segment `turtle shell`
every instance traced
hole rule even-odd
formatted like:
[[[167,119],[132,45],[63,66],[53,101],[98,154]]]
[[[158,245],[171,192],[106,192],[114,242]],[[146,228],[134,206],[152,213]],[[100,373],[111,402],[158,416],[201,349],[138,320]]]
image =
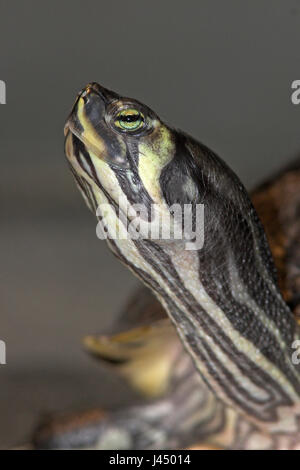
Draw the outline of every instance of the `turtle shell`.
[[[294,313],[299,324],[300,322],[300,159],[298,159],[292,164],[285,168],[264,183],[252,192],[252,201],[264,226],[276,266],[278,275],[278,281],[283,297]]]

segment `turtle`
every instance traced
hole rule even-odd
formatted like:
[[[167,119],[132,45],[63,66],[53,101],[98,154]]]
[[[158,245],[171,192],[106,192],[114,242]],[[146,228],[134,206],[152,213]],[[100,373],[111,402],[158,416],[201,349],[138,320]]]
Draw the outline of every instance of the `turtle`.
[[[145,402],[110,411],[96,410],[51,417],[40,423],[33,435],[34,448],[145,449],[300,449],[300,158],[294,161],[261,184],[249,194],[235,173],[218,155],[186,133],[168,125],[149,107],[134,99],[127,98],[92,81],[80,92],[65,125],[65,154],[76,183],[87,204],[98,220],[99,233],[115,256],[142,282],[121,313],[113,332],[85,337],[84,343],[89,353],[126,379],[133,388],[147,398]],[[151,236],[158,227],[169,227],[169,237]],[[202,215],[201,225],[197,217],[199,207]],[[180,238],[175,233],[178,226],[182,229]],[[203,234],[198,244],[197,233]]]

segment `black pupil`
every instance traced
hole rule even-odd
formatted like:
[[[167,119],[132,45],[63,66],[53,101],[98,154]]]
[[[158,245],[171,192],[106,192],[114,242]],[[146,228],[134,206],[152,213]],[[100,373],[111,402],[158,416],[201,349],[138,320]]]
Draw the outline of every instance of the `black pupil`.
[[[126,122],[131,123],[137,121],[139,119],[141,119],[141,115],[139,114],[129,114],[125,115],[121,115],[120,118],[120,119],[122,122]]]

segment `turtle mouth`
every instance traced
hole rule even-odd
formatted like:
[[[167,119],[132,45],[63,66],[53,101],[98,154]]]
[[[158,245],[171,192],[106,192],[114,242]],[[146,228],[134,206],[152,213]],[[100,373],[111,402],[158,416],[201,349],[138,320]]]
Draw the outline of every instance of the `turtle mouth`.
[[[79,138],[80,140],[84,140],[82,136],[84,130],[83,121],[88,119],[92,127],[96,130],[104,118],[106,107],[114,101],[119,100],[119,95],[103,87],[96,82],[92,82],[85,86],[79,93],[68,117],[64,129],[64,135],[66,136],[69,131]]]
[[[84,141],[83,137],[84,129],[83,124],[82,126],[83,115],[86,114],[86,110],[95,109],[97,98],[95,99],[93,95],[99,96],[97,92],[92,85],[93,84],[89,84],[80,91],[77,97],[70,113],[67,119],[64,129],[64,135],[66,136],[70,132],[80,139],[80,140]],[[102,102],[99,103],[102,104]]]
[[[92,83],[87,85],[78,95],[67,120],[64,128],[65,140],[65,153],[67,158],[72,162],[74,162],[73,158],[76,153],[81,155],[76,159],[80,158],[86,168],[91,165],[91,160],[96,164],[99,160],[110,164],[118,170],[122,169],[124,170],[129,168],[129,164],[121,137],[113,130],[109,120],[111,111],[121,99],[117,94],[100,86],[96,83]]]
[[[112,140],[107,128],[106,117],[108,107],[113,103],[120,99],[120,96],[94,82],[89,84],[81,90],[76,99],[70,114],[64,128],[64,133],[67,139],[70,133],[80,140],[88,150],[104,161],[107,156],[107,150]]]

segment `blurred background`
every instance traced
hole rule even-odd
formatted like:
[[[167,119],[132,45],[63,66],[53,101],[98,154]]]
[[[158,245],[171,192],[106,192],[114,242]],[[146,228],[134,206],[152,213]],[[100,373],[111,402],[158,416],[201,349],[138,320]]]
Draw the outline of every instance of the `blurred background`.
[[[63,131],[64,121],[79,90],[89,81],[97,81],[121,94],[134,97],[146,103],[168,122],[187,131],[218,152],[238,174],[249,189],[300,152],[300,107],[291,104],[291,81],[300,78],[300,2],[296,0],[254,0],[246,2],[227,0],[176,1],[77,1],[0,0],[0,77],[7,85],[7,105],[0,105],[0,126],[1,293],[0,338],[7,343],[7,365],[0,366],[0,449],[27,442],[33,427],[44,412],[119,405],[135,399],[123,382],[113,377],[85,354],[80,342],[83,335],[102,331],[112,323],[119,309],[137,283],[131,274],[113,258],[104,243],[95,238],[96,221],[87,209],[74,184],[63,155]]]

